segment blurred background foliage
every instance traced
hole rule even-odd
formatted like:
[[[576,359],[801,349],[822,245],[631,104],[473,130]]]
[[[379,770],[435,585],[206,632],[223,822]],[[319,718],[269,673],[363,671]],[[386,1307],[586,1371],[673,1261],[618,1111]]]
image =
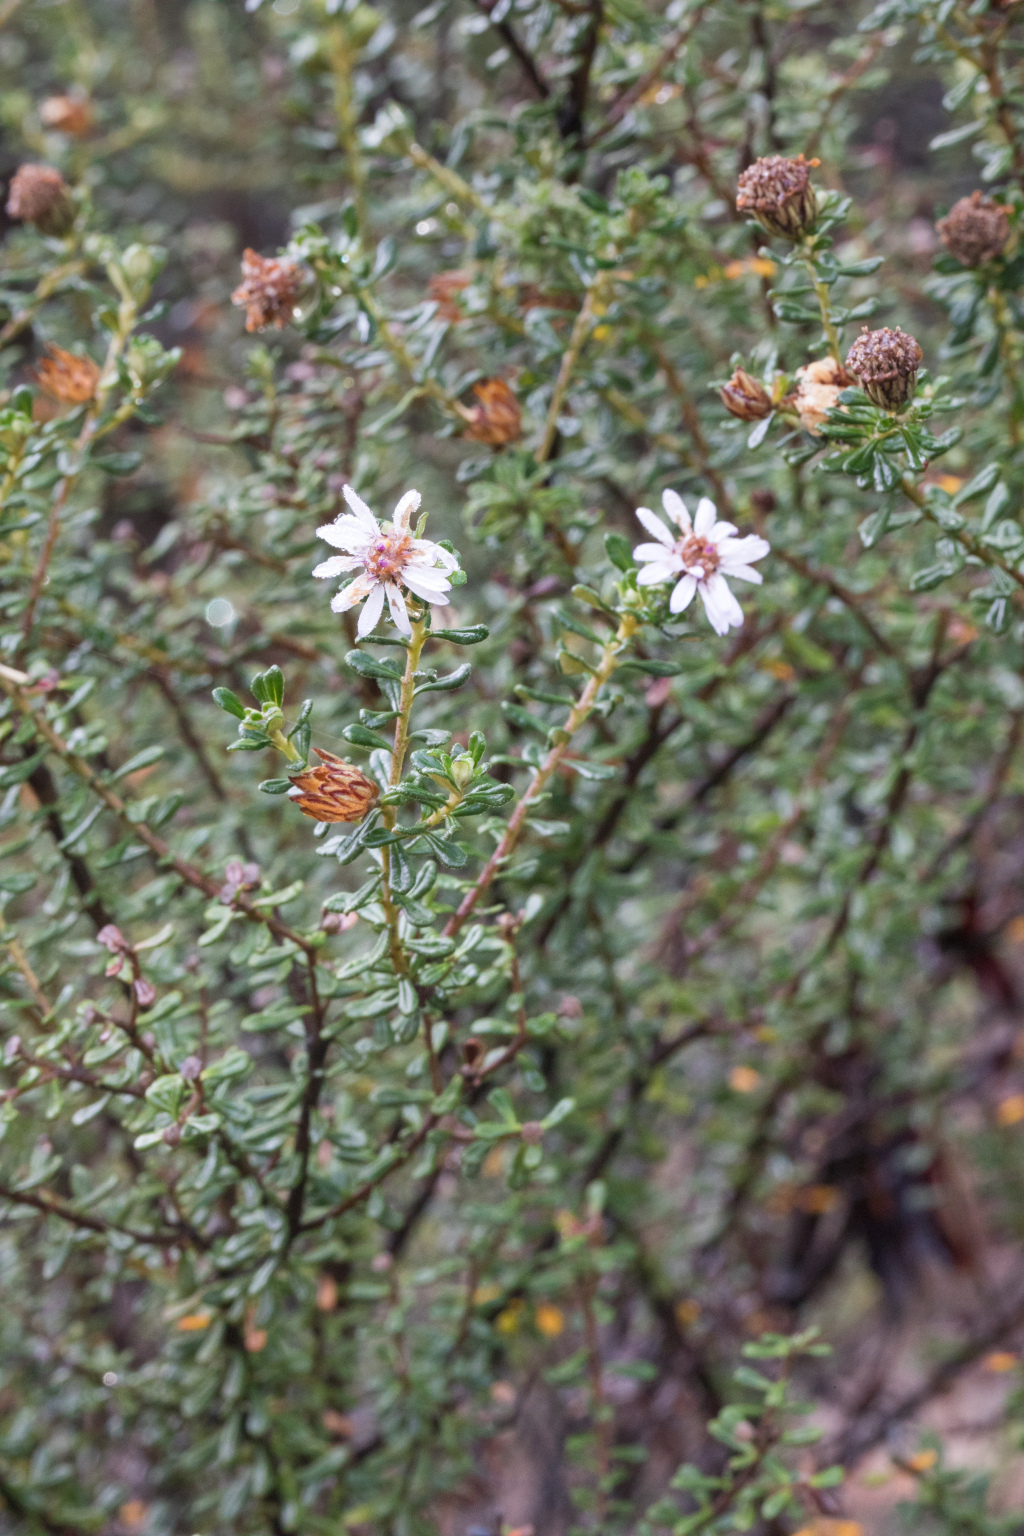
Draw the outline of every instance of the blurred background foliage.
[[[0,741],[3,1087],[0,1169],[0,1530],[13,1533],[426,1533],[731,1531],[832,1536],[1021,1531],[1024,885],[1022,628],[1021,5],[894,0],[881,6],[684,0],[416,0],[0,0],[0,172],[46,163],[73,188],[74,224],[50,235],[8,217],[0,282],[0,594],[6,704]],[[486,734],[490,781],[520,794],[607,641],[607,615],[636,602],[634,510],[673,486],[773,544],[734,636],[648,604],[632,670],[615,676],[455,952],[440,935],[506,826],[503,788],[459,836],[411,857],[406,910],[420,969],[411,1003],[385,953],[374,861],[272,794],[209,695],[280,667],[287,720],[310,697],[314,743],[380,772],[383,648],[362,648],[309,573],[349,480],[383,517],[411,484],[466,569],[426,663],[473,673],[416,703],[419,752]],[[736,178],[758,155],[807,154],[832,211],[845,351],[869,316],[917,336],[945,450],[849,463],[789,407],[822,336],[783,249],[735,211]],[[295,263],[300,283],[288,325],[252,337],[233,298],[245,248]],[[945,253],[934,223],[979,186],[1006,205],[1009,240],[976,272]],[[765,435],[726,413],[717,392],[739,360],[784,400]]]

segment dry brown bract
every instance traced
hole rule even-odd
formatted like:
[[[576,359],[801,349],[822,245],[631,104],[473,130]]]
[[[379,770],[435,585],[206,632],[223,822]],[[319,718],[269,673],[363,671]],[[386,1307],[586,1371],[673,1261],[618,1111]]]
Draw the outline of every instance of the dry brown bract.
[[[775,155],[759,159],[738,177],[736,205],[738,211],[752,214],[767,232],[794,241],[799,239],[812,228],[818,213],[817,199],[810,181],[810,171],[817,161],[807,162],[802,154],[794,158]]]
[[[870,331],[865,327],[851,348],[845,363],[872,403],[887,411],[898,411],[912,400],[916,387],[917,373],[923,354],[918,341],[898,328]]]
[[[49,356],[40,360],[34,372],[34,377],[44,393],[53,399],[69,404],[83,404],[93,399],[101,370],[92,359],[65,350],[51,343],[47,348]]]
[[[321,763],[293,777],[289,796],[306,816],[324,823],[355,822],[362,821],[378,799],[378,786],[352,764],[330,752],[315,748]]]
[[[88,136],[94,124],[94,113],[91,103],[86,99],[69,95],[61,95],[48,98],[41,103],[39,110],[40,119],[45,127],[78,138]]]
[[[516,395],[502,379],[494,378],[476,383],[473,390],[480,404],[461,410],[468,424],[464,435],[472,440],[497,447],[520,440],[522,433],[521,410]]]
[[[232,303],[246,309],[246,330],[252,332],[271,326],[280,329],[292,319],[297,297],[302,286],[304,275],[302,270],[296,263],[285,258],[264,258],[252,249],[245,249],[241,264],[243,281],[232,295]]]
[[[965,267],[976,268],[993,260],[1002,253],[1010,233],[1008,217],[1010,206],[997,203],[977,191],[957,201],[946,217],[938,221],[936,228],[944,245],[951,255]]]
[[[45,165],[27,164],[19,168],[11,181],[6,209],[11,218],[30,223],[42,233],[54,236],[64,235],[73,223],[74,209],[70,189],[59,171]]]
[[[736,368],[730,380],[719,392],[723,404],[732,415],[746,421],[761,420],[771,414],[773,407],[771,397],[762,384],[740,368]]]
[[[463,312],[455,301],[458,295],[468,287],[471,280],[470,273],[459,268],[433,275],[428,284],[429,297],[437,302],[437,316],[451,323],[456,323],[464,318]]]
[[[838,397],[842,390],[855,384],[856,380],[837,360],[829,357],[812,362],[797,370],[797,389],[792,399],[804,429],[813,435],[818,435],[830,409],[838,406]]]

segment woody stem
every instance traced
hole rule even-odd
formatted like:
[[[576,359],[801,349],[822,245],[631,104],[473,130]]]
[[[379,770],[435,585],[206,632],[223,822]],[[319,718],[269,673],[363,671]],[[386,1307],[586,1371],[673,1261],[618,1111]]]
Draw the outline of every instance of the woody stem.
[[[388,789],[394,789],[400,783],[408,744],[409,730],[415,685],[415,677],[426,636],[425,618],[413,620],[411,638],[407,647],[405,669],[401,685],[398,720],[396,721]],[[382,849],[382,880],[381,903],[387,917],[390,940],[389,947],[396,974],[406,975],[408,967],[398,931],[399,911],[392,899],[390,882],[391,866],[390,848],[386,845]],[[385,804],[382,814],[385,826],[390,831],[395,827],[396,807]]]

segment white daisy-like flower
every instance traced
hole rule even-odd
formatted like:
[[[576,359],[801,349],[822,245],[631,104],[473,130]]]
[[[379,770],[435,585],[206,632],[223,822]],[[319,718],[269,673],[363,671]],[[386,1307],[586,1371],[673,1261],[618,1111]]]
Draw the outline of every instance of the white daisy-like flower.
[[[318,536],[343,553],[320,563],[311,574],[324,579],[359,570],[360,574],[333,597],[331,605],[333,612],[343,612],[366,600],[356,628],[360,638],[370,633],[379,622],[386,594],[392,621],[400,632],[411,637],[412,630],[402,586],[426,603],[445,605],[452,586],[446,575],[459,567],[452,553],[430,540],[414,538],[409,525],[422,500],[416,490],[406,492],[395,507],[391,524],[381,524],[349,484],[343,487],[343,494],[350,511],[316,530]]]
[[[684,612],[699,591],[709,622],[720,636],[743,624],[743,612],[725,577],[761,584],[763,578],[750,563],[764,557],[771,549],[767,541],[757,535],[735,538],[736,526],[718,520],[715,505],[706,497],[699,500],[693,521],[681,497],[668,488],[662,494],[663,510],[681,532],[677,537],[651,509],[638,507],[635,515],[657,542],[638,545],[632,553],[644,565],[638,576],[638,585],[650,586],[676,581],[669,603],[672,614]]]

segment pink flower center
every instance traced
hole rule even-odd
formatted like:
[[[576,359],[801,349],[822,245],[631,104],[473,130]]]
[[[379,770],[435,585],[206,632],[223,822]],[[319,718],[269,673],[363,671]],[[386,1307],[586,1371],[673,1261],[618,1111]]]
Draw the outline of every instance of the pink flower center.
[[[411,536],[406,533],[401,534],[393,531],[389,534],[381,534],[368,547],[363,557],[366,573],[378,581],[392,581],[398,578],[409,557],[411,542]]]
[[[676,551],[686,569],[691,572],[698,567],[702,569],[705,578],[718,569],[720,562],[720,556],[717,546],[712,542],[692,534],[676,542]]]

